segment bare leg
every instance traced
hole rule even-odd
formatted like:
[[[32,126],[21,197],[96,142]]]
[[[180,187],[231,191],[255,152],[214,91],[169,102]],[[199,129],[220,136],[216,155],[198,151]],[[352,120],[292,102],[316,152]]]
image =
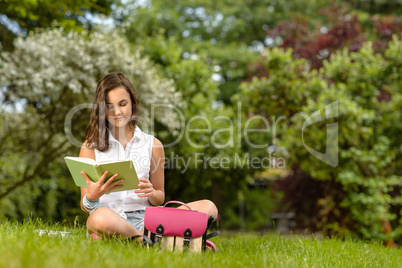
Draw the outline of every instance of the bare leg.
[[[206,213],[210,216],[214,216],[216,220],[218,216],[218,210],[216,206],[212,201],[205,199],[203,200],[201,200],[188,203],[187,204],[191,209],[199,211]],[[178,208],[183,209],[188,209],[184,206],[181,206]]]
[[[134,227],[122,218],[114,211],[108,208],[102,207],[95,211],[88,217],[87,224],[87,229],[90,234],[95,233],[101,237],[114,236],[129,237],[142,234]]]
[[[187,204],[191,209],[206,213],[210,216],[213,216],[216,220],[218,216],[218,210],[216,206],[212,201],[204,199],[205,200],[201,200],[188,203]],[[203,244],[202,240],[203,241],[202,237],[198,237],[200,238],[194,238],[190,240],[190,249],[195,252],[201,252],[201,251]],[[176,250],[183,250],[183,238],[181,237],[176,237]],[[188,209],[188,208],[184,206],[180,206],[179,209]]]

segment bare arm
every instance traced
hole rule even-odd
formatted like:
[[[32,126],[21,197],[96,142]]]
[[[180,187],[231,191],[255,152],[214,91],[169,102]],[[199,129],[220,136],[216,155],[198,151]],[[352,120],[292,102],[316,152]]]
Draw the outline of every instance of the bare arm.
[[[84,212],[88,212],[83,204],[83,199],[86,194],[89,201],[95,202],[105,193],[111,190],[123,187],[117,185],[124,180],[114,181],[118,174],[114,174],[110,179],[105,182],[108,172],[107,170],[100,178],[97,182],[91,181],[88,176],[84,173],[82,173],[88,187],[86,188],[81,187],[81,195],[80,204],[81,208]],[[94,149],[87,147],[85,142],[81,147],[79,157],[85,157],[90,158],[96,160]]]
[[[136,191],[139,195],[139,197],[147,197],[150,203],[155,206],[162,205],[164,201],[165,197],[164,186],[164,166],[165,156],[164,152],[163,145],[158,139],[154,138],[154,142],[152,150],[152,156],[149,176],[150,180],[148,181],[144,178],[140,178],[141,183],[140,186],[141,189]]]
[[[81,147],[80,154],[79,152],[79,157],[85,157],[90,158],[94,160],[96,160],[94,149],[90,148],[87,147],[87,143],[85,141],[84,143]],[[88,212],[83,205],[83,197],[87,194],[88,190],[87,188],[80,187],[81,191],[81,195],[80,204],[81,208],[84,212]]]

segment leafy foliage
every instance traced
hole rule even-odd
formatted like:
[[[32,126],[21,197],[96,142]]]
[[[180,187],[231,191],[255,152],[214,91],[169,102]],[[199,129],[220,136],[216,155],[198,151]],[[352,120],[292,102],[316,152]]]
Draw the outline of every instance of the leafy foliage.
[[[260,228],[273,210],[295,209],[299,227],[308,227],[331,234],[356,235],[367,238],[400,237],[401,200],[400,193],[400,146],[396,137],[401,133],[399,106],[401,85],[398,81],[401,63],[400,41],[401,23],[400,17],[377,15],[393,13],[398,16],[399,1],[334,0],[332,8],[324,0],[305,1],[301,0],[211,1],[200,0],[168,1],[116,1],[81,1],[78,6],[69,1],[0,1],[2,23],[5,17],[16,22],[23,32],[56,23],[72,33],[52,31],[38,32],[16,42],[16,52],[2,53],[0,65],[0,110],[0,183],[3,194],[1,212],[11,217],[21,219],[30,211],[46,219],[72,219],[79,213],[77,188],[68,181],[69,174],[56,159],[60,155],[79,153],[66,138],[63,118],[74,105],[90,102],[96,81],[108,71],[121,70],[129,74],[137,84],[143,108],[141,126],[144,131],[154,133],[166,146],[166,157],[178,156],[190,163],[186,170],[182,162],[166,169],[166,198],[187,201],[208,197],[218,204],[225,227]],[[252,159],[266,157],[271,149],[275,161],[286,156],[286,167],[291,169],[290,176],[276,185],[285,193],[285,203],[279,203],[272,189],[249,189],[249,184],[257,183],[259,174],[266,172],[250,166]],[[318,152],[325,153],[325,123],[339,123],[340,166],[333,169],[309,155],[303,144]],[[312,125],[301,140],[301,129],[306,117],[335,100],[340,102],[339,117]],[[110,15],[121,32],[101,34],[76,33],[95,22],[86,20],[88,14]],[[84,109],[77,112],[69,129],[81,141],[89,113]],[[14,36],[5,25],[1,23],[0,31],[3,48],[7,50]],[[262,131],[267,127],[265,118],[269,121],[270,132],[244,133],[245,126]],[[381,224],[391,222],[394,232],[385,236]],[[210,163],[227,159],[228,169]],[[244,202],[246,225],[242,218],[239,203]],[[236,157],[244,163],[234,168]],[[277,45],[289,50],[267,49]],[[201,128],[204,132],[192,132],[192,128]],[[260,149],[249,144],[265,144]],[[48,165],[43,165],[45,159],[53,159]],[[373,45],[363,45],[369,39]],[[149,56],[149,62],[139,55]],[[179,142],[170,146],[181,135]],[[195,153],[201,157],[195,162]]]
[[[299,180],[300,186],[291,186],[299,194],[295,196],[291,190],[289,198],[299,214],[304,211],[303,200],[307,198],[316,200],[309,209],[313,218],[311,222],[328,234],[349,235],[359,235],[369,239],[373,238],[386,240],[392,237],[401,238],[400,222],[401,216],[400,211],[393,210],[392,206],[400,206],[400,193],[395,193],[402,181],[400,170],[401,149],[397,132],[401,128],[399,108],[401,98],[399,73],[402,65],[400,61],[401,42],[396,35],[383,55],[375,54],[371,43],[366,43],[359,52],[350,53],[345,49],[334,53],[319,71],[305,69],[306,63],[304,59],[294,60],[290,50],[286,51],[278,49],[266,50],[263,64],[269,72],[267,76],[260,79],[254,78],[251,82],[242,84],[243,91],[239,96],[253,113],[266,115],[287,116],[278,133],[278,145],[285,148],[288,153],[288,162],[294,166],[295,173],[299,169],[318,182],[314,188],[323,190],[322,194],[309,195],[313,189],[301,186],[306,180]],[[327,140],[328,131],[324,130],[331,122],[339,125],[339,165],[333,168],[311,155],[306,149],[306,145],[311,146],[318,152],[324,153],[329,150]],[[321,120],[310,126],[308,131],[302,131],[307,117],[318,111],[322,114],[327,105],[339,102],[339,114],[336,118]],[[385,235],[383,224],[387,221],[391,221],[394,232]],[[382,91],[388,92],[389,97],[385,100],[381,97]],[[289,179],[290,184],[298,183]]]
[[[372,16],[371,21],[364,24],[363,26],[358,14],[352,14],[338,6],[333,5],[331,8],[323,8],[320,13],[326,15],[323,23],[317,24],[313,30],[311,30],[311,24],[308,17],[297,17],[293,20],[288,20],[281,23],[271,30],[266,31],[272,39],[279,40],[280,47],[287,49],[292,48],[294,58],[306,58],[314,69],[322,68],[322,63],[330,58],[331,53],[340,49],[346,47],[351,51],[358,51],[364,42],[369,38],[375,40],[374,47],[377,52],[383,52],[387,46],[387,43],[392,40],[392,35],[396,34],[400,37],[402,26],[402,20],[396,17],[383,18],[378,16]]]
[[[222,215],[223,223],[230,213],[237,208],[237,196],[238,190],[246,186],[244,178],[246,171],[239,171],[234,175],[232,170],[235,154],[242,154],[233,137],[238,128],[232,120],[236,115],[232,108],[216,102],[218,91],[218,84],[211,79],[211,67],[203,62],[203,58],[194,55],[183,59],[184,49],[173,37],[165,41],[160,35],[154,39],[149,39],[149,45],[143,51],[155,62],[157,67],[169,78],[173,80],[177,91],[181,93],[183,101],[186,105],[180,111],[183,116],[180,121],[182,125],[179,139],[171,134],[165,127],[156,125],[157,135],[165,146],[165,154],[168,159],[165,188],[167,200],[178,199],[187,202],[210,197],[217,205]],[[226,165],[222,166],[220,161],[225,161]],[[211,160],[217,162],[211,166]]]
[[[377,0],[366,1],[364,0],[347,0],[343,2],[347,3],[356,9],[362,10],[370,13],[371,14],[391,14],[400,15],[400,12],[402,8],[402,4],[400,1],[394,0],[387,1]]]
[[[88,0],[80,1],[78,6],[77,1],[67,0],[58,0],[54,1],[44,0],[2,0],[0,3],[0,14],[2,18],[0,25],[0,41],[6,50],[11,50],[12,46],[12,41],[15,37],[14,34],[25,34],[37,28],[44,28],[49,27],[56,22],[59,26],[70,29],[79,30],[83,26],[90,29],[93,23],[86,15],[91,14],[91,16],[107,16],[111,14],[113,5],[119,4],[120,1],[108,0]]]
[[[69,177],[62,159],[68,153],[76,155],[84,138],[84,133],[92,105],[93,94],[98,80],[110,71],[122,71],[130,78],[141,97],[141,112],[140,125],[146,131],[151,131],[152,124],[158,123],[164,126],[174,134],[179,127],[177,116],[172,110],[161,111],[153,108],[154,105],[174,105],[181,108],[181,95],[175,91],[172,81],[161,76],[159,72],[152,67],[147,59],[140,57],[139,50],[131,51],[125,39],[120,37],[115,33],[104,34],[96,32],[90,34],[73,32],[64,33],[62,29],[55,29],[31,34],[26,39],[18,38],[14,52],[2,52],[0,66],[2,91],[1,120],[2,129],[0,139],[0,159],[2,170],[0,177],[1,190],[0,197],[4,205],[0,207],[4,214],[17,218],[21,218],[27,215],[28,211],[33,211],[46,218],[63,219],[68,210],[63,211],[63,207],[70,207],[79,200],[77,186],[67,187],[64,177]],[[60,192],[62,186],[65,191]]]
[[[174,38],[183,48],[184,55],[198,55],[213,68],[215,74],[220,76],[219,94],[216,98],[231,106],[231,96],[240,91],[239,84],[243,81],[248,79],[250,73],[254,74],[253,66],[258,56],[256,52],[269,45],[266,40],[267,36],[266,30],[274,27],[280,21],[290,17],[292,13],[301,10],[315,20],[315,16],[318,10],[327,5],[327,1],[317,0],[311,1],[307,8],[304,1],[279,1],[261,0],[245,1],[239,0],[227,2],[217,1],[213,2],[204,0],[190,1],[165,1],[155,0],[143,5],[129,5],[123,13],[123,25],[127,36],[130,42],[147,47],[156,38],[156,40]]]

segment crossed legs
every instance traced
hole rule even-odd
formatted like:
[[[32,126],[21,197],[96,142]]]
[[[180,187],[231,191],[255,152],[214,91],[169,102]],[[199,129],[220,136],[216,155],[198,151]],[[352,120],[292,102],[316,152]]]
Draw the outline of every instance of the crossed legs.
[[[114,236],[129,237],[142,234],[133,226],[125,220],[117,213],[109,208],[101,207],[96,210],[88,217],[87,222],[87,229],[90,234],[95,233],[101,237],[110,237]]]
[[[87,229],[90,234],[94,233],[100,237],[111,237],[115,236],[126,237],[131,237],[135,235],[142,235],[143,231],[139,231],[133,226],[121,217],[120,218],[119,214],[109,208],[101,207],[96,210],[88,217],[87,222]],[[187,204],[191,209],[200,211],[208,214],[215,217],[215,220],[218,216],[218,211],[215,205],[212,201],[206,199],[187,203]],[[184,206],[180,206],[179,209],[188,209]]]

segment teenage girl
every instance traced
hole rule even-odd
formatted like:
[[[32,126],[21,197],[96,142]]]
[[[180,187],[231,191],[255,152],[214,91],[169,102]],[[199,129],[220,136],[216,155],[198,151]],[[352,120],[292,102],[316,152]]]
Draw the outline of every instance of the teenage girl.
[[[96,89],[94,100],[94,107],[86,132],[86,140],[81,147],[79,156],[91,158],[97,161],[114,160],[132,160],[140,182],[137,190],[113,192],[109,192],[120,187],[121,180],[113,181],[119,174],[114,175],[105,182],[107,171],[103,174],[98,182],[92,182],[85,173],[81,173],[86,180],[87,188],[81,188],[81,209],[90,214],[87,221],[87,229],[92,238],[116,236],[127,237],[143,234],[144,216],[146,206],[158,206],[163,204],[165,199],[164,186],[164,151],[162,143],[156,138],[141,131],[137,124],[140,112],[139,99],[130,81],[121,73],[110,73],[103,77],[99,82]],[[216,218],[218,214],[216,206],[210,200],[201,200],[187,204],[193,209],[208,213]]]

